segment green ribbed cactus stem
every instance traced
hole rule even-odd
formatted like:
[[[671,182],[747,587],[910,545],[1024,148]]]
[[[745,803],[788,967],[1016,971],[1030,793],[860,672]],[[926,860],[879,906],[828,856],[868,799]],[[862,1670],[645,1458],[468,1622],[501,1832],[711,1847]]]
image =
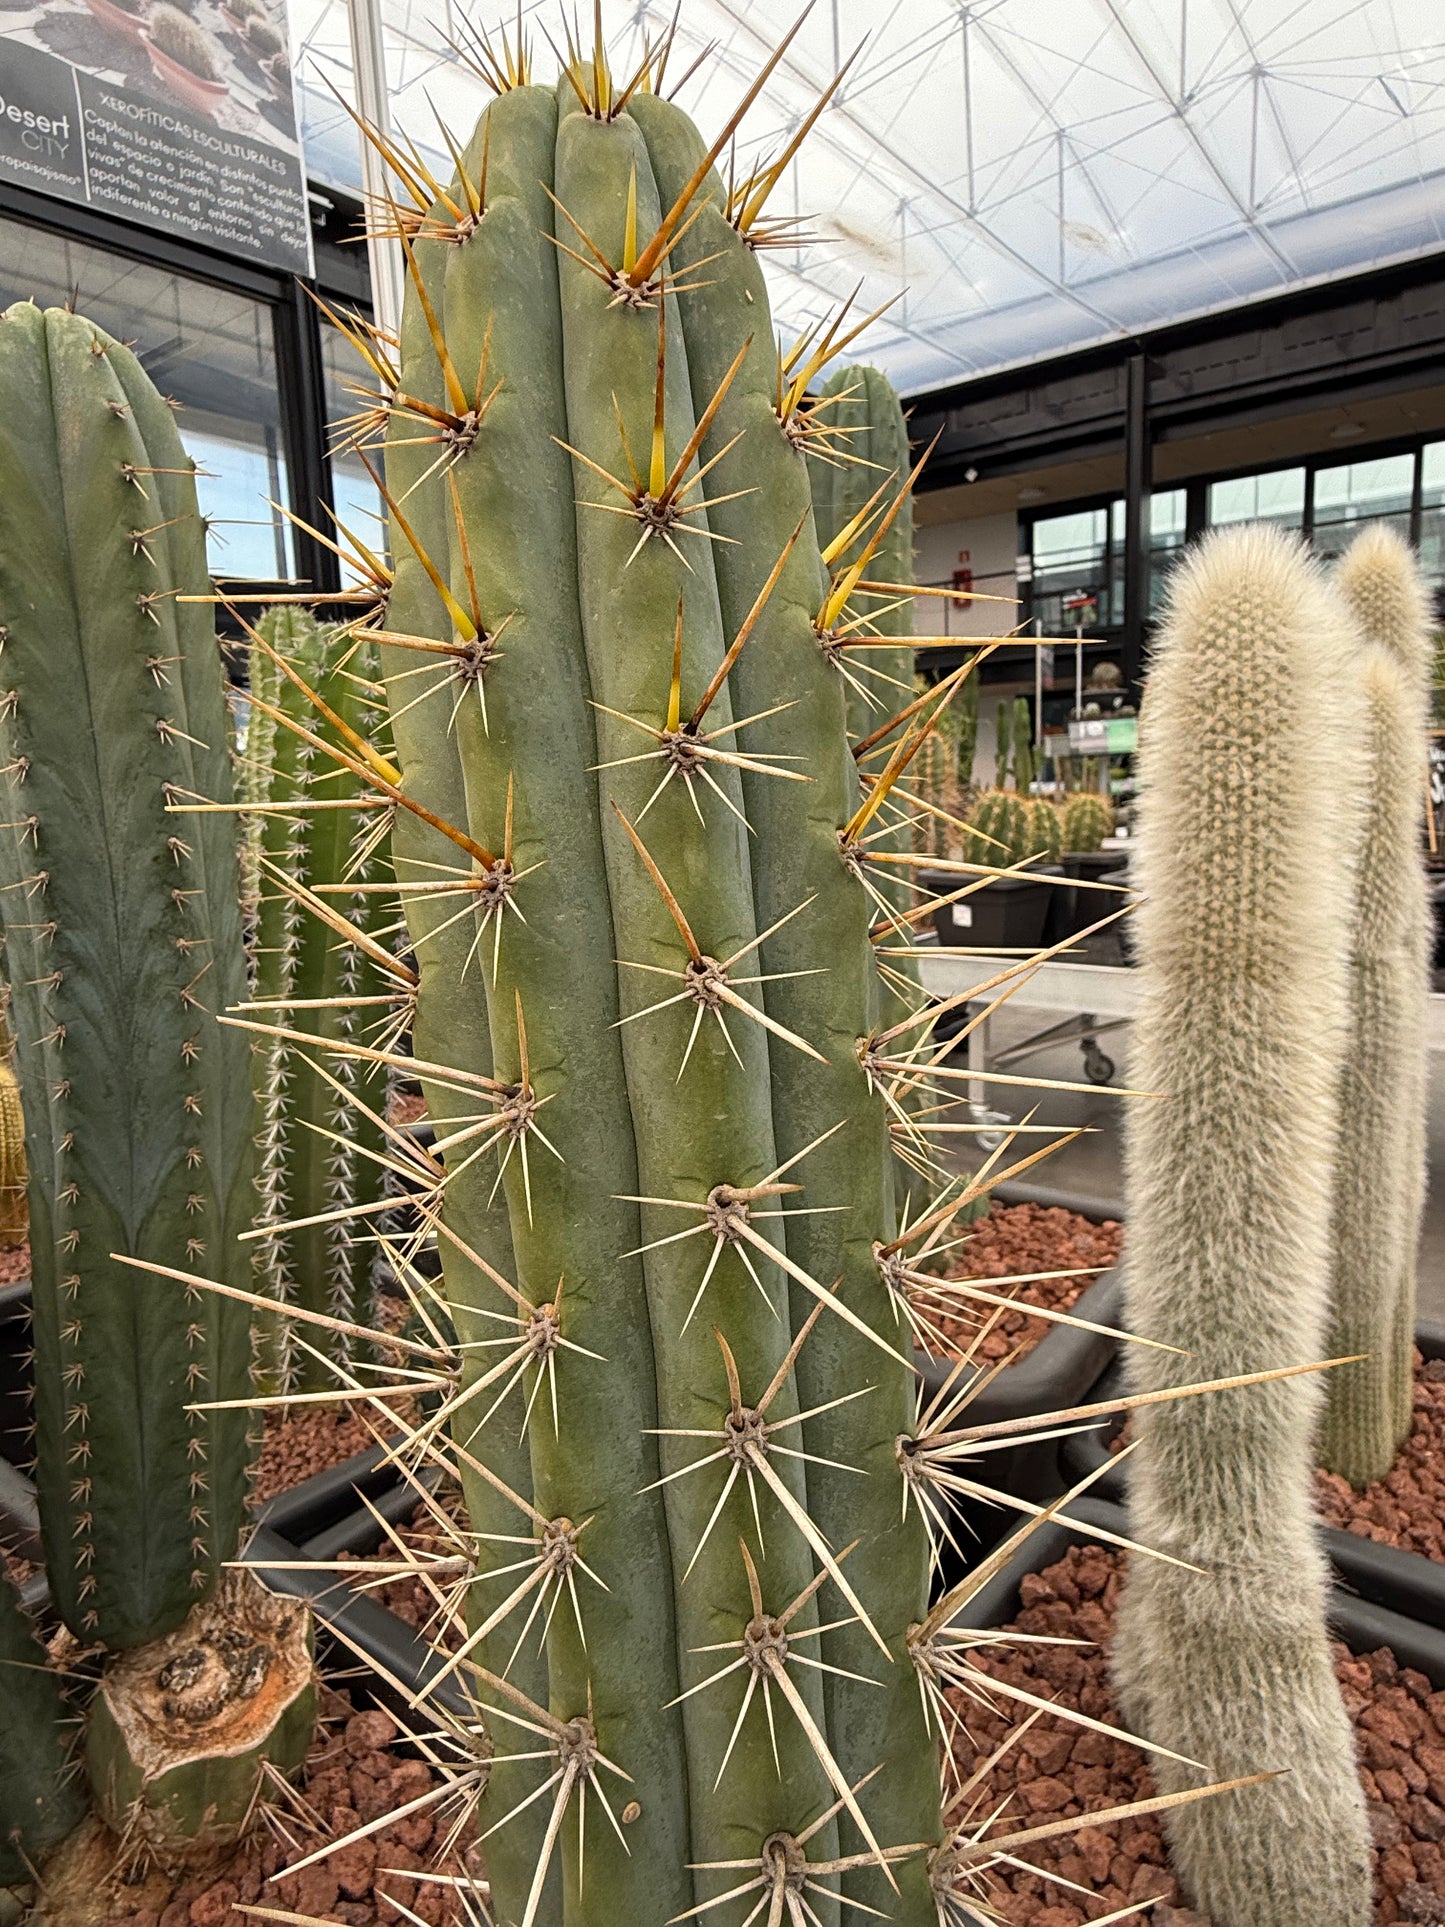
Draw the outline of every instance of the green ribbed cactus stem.
[[[1053,861],[1061,854],[1061,823],[1059,813],[1050,799],[1043,797],[1031,797],[1025,801],[1025,854]]]
[[[824,1698],[834,1758],[851,1785],[886,1759],[871,1820],[878,1840],[931,1837],[937,1821],[931,1750],[921,1706],[902,1689],[906,1633],[926,1594],[926,1546],[918,1520],[903,1515],[896,1441],[913,1421],[909,1376],[867,1336],[901,1341],[876,1257],[906,1167],[890,1157],[886,1112],[862,1073],[858,1053],[873,1024],[868,897],[839,851],[839,836],[859,801],[858,775],[838,733],[848,695],[820,642],[819,561],[806,517],[809,475],[779,415],[765,284],[754,249],[720,213],[725,196],[716,174],[702,191],[714,197],[679,251],[712,286],[684,294],[680,304],[695,410],[707,407],[744,340],[753,342],[716,415],[702,454],[717,459],[715,496],[753,489],[710,510],[712,528],[733,541],[713,545],[725,634],[736,634],[753,609],[801,517],[799,541],[733,672],[734,701],[744,715],[777,709],[741,738],[753,750],[802,759],[810,784],[783,783],[759,768],[742,771],[757,924],[773,932],[761,950],[767,1016],[824,1053],[826,1065],[779,1040],[769,1044],[773,1119],[779,1160],[797,1158],[805,1205],[850,1204],[785,1220],[787,1257],[812,1279],[830,1285],[867,1331],[825,1310],[796,1362],[805,1449],[822,1461],[806,1468],[810,1516],[834,1547],[858,1541],[850,1560],[852,1582],[895,1661],[890,1670],[862,1625],[841,1625],[822,1638],[823,1661],[882,1684],[824,1675]],[[664,200],[679,197],[703,156],[702,138],[684,113],[649,95],[635,104]],[[857,1870],[841,1883],[846,1896],[910,1922],[926,1911],[922,1865],[899,1868],[900,1903],[876,1870]],[[898,400],[873,370],[853,371],[869,401],[871,459],[881,460],[878,423],[891,438],[887,462],[904,479],[909,448]],[[912,583],[911,516],[907,500],[867,579]],[[795,1279],[790,1293],[793,1324],[799,1330],[818,1300]],[[824,1411],[845,1386],[872,1385],[869,1395]],[[912,689],[911,653],[902,650],[896,673]],[[911,632],[908,605],[884,620]]]
[[[1022,797],[1030,794],[1036,772],[1031,719],[1027,699],[1020,697],[1014,701],[1011,735],[1013,748],[1012,774],[1014,787]]]
[[[1150,676],[1139,761],[1140,1009],[1135,1028],[1135,1076],[1144,1088],[1168,1094],[1128,1113],[1129,1256],[1124,1327],[1137,1336],[1184,1348],[1187,1357],[1133,1347],[1129,1367],[1140,1390],[1326,1358],[1331,1221],[1341,1055],[1348,1026],[1348,923],[1329,908],[1354,871],[1361,770],[1349,747],[1357,652],[1345,611],[1299,545],[1266,525],[1214,535],[1179,570]],[[1141,1410],[1131,1487],[1132,1530],[1143,1543],[1204,1568],[1197,1578],[1148,1559],[1131,1565],[1112,1662],[1128,1726],[1208,1767],[1207,1776],[1163,1757],[1153,1762],[1162,1791],[1274,1768],[1282,1778],[1167,1813],[1173,1861],[1190,1903],[1222,1927],[1362,1927],[1371,1919],[1370,1847],[1351,1731],[1331,1665],[1325,1618],[1327,1571],[1314,1533],[1312,1444],[1324,1388],[1312,1376]]]
[[[1016,863],[1029,854],[1028,808],[1023,799],[1013,790],[994,789],[986,792],[979,799],[967,818],[971,833],[965,833],[963,855],[965,861],[1000,868]]]
[[[972,785],[979,719],[979,681],[976,675],[968,679],[945,713],[944,725],[950,728],[956,744],[956,776],[960,791],[966,793]]]
[[[1114,828],[1114,811],[1106,798],[1093,792],[1081,791],[1065,796],[1061,812],[1061,848],[1066,853],[1090,853],[1099,850]]]
[[[436,882],[466,874],[459,850],[429,824],[403,808],[392,826],[392,848],[417,977],[412,1043],[418,1062],[451,1068],[459,1078],[423,1077],[426,1105],[445,1166],[449,1134],[468,1131],[479,1107],[465,1080],[493,1076],[484,960],[494,933],[480,924],[480,911],[458,919],[456,897],[435,892]],[[514,1584],[518,1544],[532,1523],[507,1494],[530,1504],[534,1495],[530,1448],[512,1405],[484,1424],[488,1404],[473,1404],[460,1410],[452,1426],[467,1517],[475,1539],[475,1581],[468,1589],[467,1616],[474,1634]],[[491,1366],[497,1290],[484,1264],[510,1280],[517,1275],[505,1197],[496,1184],[495,1161],[470,1159],[464,1142],[446,1184],[438,1242],[451,1317],[465,1352],[464,1380],[474,1380]],[[391,732],[405,792],[437,820],[464,825],[468,806],[457,731],[436,727],[436,701],[452,704],[459,692],[448,677],[440,696],[418,704],[417,652],[385,643],[379,650],[388,692]],[[397,413],[386,454],[387,474],[422,550],[444,578],[454,530],[450,503],[440,490],[419,486],[434,454],[407,417]],[[485,1849],[495,1904],[521,1907],[542,1852],[548,1814],[539,1801],[489,1838]],[[446,637],[452,633],[449,615],[412,542],[396,542],[387,620],[393,634]],[[547,1660],[540,1642],[529,1641],[513,1656],[517,1633],[505,1622],[474,1648],[478,1663],[508,1678],[536,1704],[551,1704]],[[449,398],[421,306],[413,299],[404,312],[400,345],[406,392],[434,407],[447,407]],[[550,1761],[503,1759],[490,1767],[487,1802],[498,1819],[518,1807],[548,1778]],[[443,243],[419,241],[415,258],[433,304],[444,304],[446,273],[452,250]],[[558,1863],[538,1897],[544,1922],[562,1919],[562,1868]],[[506,1721],[499,1721],[503,1754],[528,1750],[505,1742]],[[479,166],[474,144],[466,159],[474,178]]]
[[[1332,1242],[1334,1270],[1328,1350],[1332,1356],[1369,1355],[1329,1376],[1318,1448],[1321,1464],[1360,1487],[1387,1474],[1412,1424],[1417,1245],[1424,1194],[1428,1058],[1426,1032],[1434,928],[1420,847],[1427,776],[1431,650],[1428,597],[1409,546],[1385,525],[1371,525],[1357,536],[1336,570],[1336,582],[1361,631],[1365,655],[1359,676],[1368,801],[1353,910],[1351,970],[1352,1044],[1344,1059]]]
[[[45,1651],[7,1576],[0,1572],[0,1884],[28,1883],[36,1866],[85,1816],[84,1792],[75,1777],[71,1756],[79,1725],[66,1703],[58,1675],[48,1669]]]
[[[815,413],[833,441],[807,459],[818,542],[826,550],[886,482],[885,491],[866,522],[830,562],[835,571],[857,558],[908,479],[911,462],[907,425],[897,393],[881,370],[861,364],[838,369],[822,386]],[[857,742],[910,702],[914,691],[913,602],[904,594],[861,591],[858,604],[867,617],[863,632],[882,637],[899,636],[898,648],[861,647],[838,655],[839,671],[847,678],[846,707],[848,737]],[[914,582],[914,514],[911,494],[905,496],[868,566],[868,579],[908,589]],[[889,871],[879,882],[883,894],[899,911],[913,907],[918,900],[906,869]],[[900,854],[912,848],[912,833],[904,820],[877,839],[875,849]],[[910,1007],[921,1001],[916,968],[906,959],[902,972]],[[908,814],[912,806],[902,797],[888,811]],[[886,988],[889,1005],[897,1013],[893,989]]]
[[[248,1455],[246,1409],[200,1410],[208,1401],[246,1399],[251,1347],[246,1306],[186,1282],[204,1276],[247,1289],[250,1258],[238,1239],[253,1209],[249,1052],[243,1035],[216,1022],[246,991],[234,815],[187,812],[190,802],[231,798],[231,724],[207,596],[209,583],[192,471],[171,414],[133,355],[81,316],[19,303],[0,322],[0,603],[6,689],[0,726],[10,825],[0,842],[0,908],[27,1135],[34,1305],[38,1495],[52,1600],[83,1643],[148,1651],[204,1603],[239,1541]],[[224,1750],[228,1722],[220,1719],[206,1739]],[[170,1268],[162,1277],[111,1255]]]
[[[365,1041],[390,980],[383,964],[314,911],[319,903],[386,950],[394,911],[387,816],[356,777],[316,745],[342,746],[338,725],[312,713],[310,701],[274,659],[279,655],[345,724],[362,736],[375,735],[380,714],[375,647],[284,603],[266,612],[250,655],[252,705],[244,753],[245,801],[257,807],[248,835],[246,885],[254,910],[255,999],[261,1023],[315,1037],[316,1048],[258,1035],[253,1051],[258,1120],[256,1183],[261,1202],[258,1224],[270,1233],[254,1243],[257,1289],[284,1303],[358,1322],[369,1319],[374,1246],[367,1218],[329,1218],[382,1198],[386,1069],[326,1049],[337,1041]],[[295,1324],[281,1318],[261,1340],[262,1377],[275,1388],[316,1390],[336,1382],[319,1352],[342,1358],[343,1342],[312,1326],[303,1333],[309,1349],[297,1348]],[[278,719],[277,713],[307,724],[312,742]]]
[[[919,852],[941,857],[948,854],[951,827],[945,817],[954,813],[957,800],[953,743],[942,729],[935,729],[920,745],[909,767],[909,788],[919,800],[913,827],[913,848]]]
[[[840,461],[825,450],[810,456],[808,464],[818,541],[829,545],[887,480],[889,486],[875,508],[873,520],[907,479],[911,464],[908,429],[897,393],[881,370],[862,364],[838,369],[820,388],[818,415],[851,459]],[[848,659],[848,732],[855,740],[869,734],[910,699],[913,687],[913,651],[908,641],[914,630],[912,603],[880,594],[869,599],[880,612],[869,620],[871,633],[901,638],[898,649],[861,648]],[[907,499],[869,565],[869,579],[911,587],[914,579],[912,498]],[[834,559],[834,566],[854,560],[867,542],[872,519]]]
[[[525,1927],[589,1927],[681,1916],[738,1883],[726,1864],[807,1832],[807,1859],[937,1838],[936,1764],[903,1640],[926,1603],[927,1549],[916,1513],[904,1517],[896,1441],[911,1421],[911,1382],[873,1245],[892,1234],[889,1126],[857,1056],[877,994],[868,898],[838,839],[860,805],[839,675],[816,630],[825,586],[810,525],[806,465],[779,425],[766,293],[749,249],[705,207],[686,245],[730,247],[700,278],[662,302],[643,264],[633,295],[552,243],[579,236],[620,264],[658,227],[674,182],[701,150],[695,129],[649,96],[617,112],[598,68],[582,67],[556,91],[521,84],[499,94],[467,148],[450,215],[433,209],[416,238],[387,473],[396,482],[391,549],[400,561],[420,548],[448,596],[429,596],[413,560],[399,568],[386,633],[404,781],[451,781],[455,889],[473,889],[482,937],[468,975],[447,974],[407,892],[435,1064],[457,1064],[460,985],[485,997],[511,1251],[498,1282],[461,1277],[443,1240],[447,1295],[471,1292],[480,1319],[515,1318],[521,1383],[467,1444],[477,1467],[516,1447],[522,1400],[535,1398],[508,1526],[535,1545],[544,1598],[521,1653],[541,1661],[546,1686],[527,1687],[544,1794],[520,1818],[546,1835],[529,1855],[511,1820],[487,1841],[495,1910]],[[916,1854],[898,1904],[879,1870],[847,1872],[911,1927],[936,1918]],[[696,461],[742,428],[753,495],[727,504],[726,460],[696,486]],[[873,1685],[837,1681],[807,1665],[823,1622],[823,1655],[853,1653]],[[809,784],[723,757],[798,756]],[[833,1473],[775,1447],[776,1436],[865,1471]],[[495,1775],[481,1805],[484,1828],[517,1803]],[[509,1653],[536,1594],[495,1627],[494,1649]],[[516,1711],[512,1675],[478,1684],[483,1703]],[[406,636],[442,645],[430,691],[417,663]],[[882,1756],[890,1763],[871,1791],[851,1789]],[[599,1788],[610,1800],[628,1849],[595,1805]],[[852,1621],[856,1596],[887,1650]],[[577,1805],[589,1802],[583,1886]],[[791,1216],[794,1183],[820,1216]],[[440,435],[409,470],[406,446]],[[769,601],[758,596],[795,538]],[[757,632],[724,658],[755,609]]]
[[[1012,766],[1011,758],[1012,746],[1012,718],[1010,706],[1006,701],[1000,701],[996,704],[994,726],[994,753],[995,763],[993,787],[998,790],[1007,789]]]

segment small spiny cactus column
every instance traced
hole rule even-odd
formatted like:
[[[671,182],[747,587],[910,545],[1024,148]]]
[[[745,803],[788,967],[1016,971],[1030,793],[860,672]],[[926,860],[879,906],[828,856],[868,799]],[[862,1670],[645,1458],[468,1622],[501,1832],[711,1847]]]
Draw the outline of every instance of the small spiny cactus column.
[[[7,1576],[0,1573],[0,1885],[30,1882],[37,1864],[83,1818],[85,1799],[70,1760],[78,1724],[69,1713],[58,1677],[47,1669],[45,1651]]]
[[[1339,909],[1354,867],[1361,771],[1347,752],[1354,644],[1347,615],[1298,545],[1264,526],[1213,536],[1175,577],[1167,623],[1150,674],[1139,766],[1138,912],[1142,1002],[1135,1033],[1138,1083],[1167,1096],[1128,1114],[1129,1255],[1124,1325],[1132,1334],[1185,1348],[1188,1358],[1134,1348],[1129,1361],[1138,1390],[1324,1358],[1340,1059],[1346,1036],[1348,927]],[[1278,1781],[1178,1809],[1167,1819],[1174,1863],[1191,1901],[1222,1927],[1363,1927],[1370,1917],[1370,1849],[1350,1727],[1332,1671],[1325,1622],[1326,1571],[1313,1526],[1311,1445],[1323,1388],[1308,1376],[1140,1411],[1131,1493],[1132,1528],[1144,1543],[1204,1568],[1198,1576],[1137,1559],[1130,1571],[1112,1663],[1129,1725],[1223,1776],[1280,1768]],[[1198,1783],[1187,1766],[1160,1759],[1154,1768],[1164,1790]]]
[[[235,816],[192,810],[201,799],[231,799],[231,727],[212,619],[195,601],[210,591],[192,470],[171,414],[133,354],[76,313],[17,304],[0,317],[0,622],[5,642],[0,727],[9,820],[0,836],[0,909],[27,1133],[36,1363],[37,1483],[51,1599],[84,1644],[147,1650],[202,1611],[239,1539],[248,1456],[249,1314],[245,1304],[192,1282],[207,1276],[246,1290],[250,1257],[238,1239],[252,1214],[252,1102],[246,1039],[216,1020],[245,993]],[[201,1771],[163,1816],[144,1810],[135,1822],[162,1853],[246,1814],[219,1812]],[[285,1658],[268,1632],[248,1630],[242,1586],[230,1624],[262,1671],[295,1661],[294,1692],[310,1691],[304,1620],[291,1626]],[[123,1766],[92,1726],[91,1776],[101,1803]],[[180,1712],[162,1747],[194,1748],[194,1727]],[[166,1693],[161,1674],[136,1660],[127,1674]],[[209,1735],[223,1749],[232,1735],[219,1717]]]
[[[897,499],[911,469],[908,428],[897,393],[880,369],[860,364],[839,369],[825,382],[813,410],[813,420],[821,431],[807,460],[817,538],[833,567],[841,569],[859,559],[880,523],[888,524],[868,564],[867,580],[890,586],[857,590],[848,630],[832,644],[832,659],[846,683],[846,726],[849,739],[859,743],[908,702],[914,687],[913,604],[908,593],[914,582],[914,518],[911,492]],[[876,840],[880,852],[902,853],[911,849],[910,806],[901,798],[884,806],[887,814],[901,816],[896,828]],[[901,912],[915,906],[918,899],[905,866],[886,877],[882,892]],[[911,1006],[920,1001],[916,967],[905,961],[903,976]],[[875,749],[871,772],[887,754],[886,741]],[[925,759],[936,758],[944,744],[922,749]],[[889,637],[900,638],[897,647],[878,646]],[[927,764],[912,773],[927,781]]]
[[[384,1197],[383,1128],[388,1082],[385,1067],[334,1052],[318,1070],[318,1059],[334,1041],[365,1042],[390,980],[381,962],[396,915],[390,873],[389,812],[351,772],[327,758],[325,749],[344,744],[339,724],[320,714],[276,659],[281,658],[340,720],[361,735],[373,734],[383,709],[373,685],[375,646],[315,620],[295,605],[278,605],[262,619],[251,652],[251,708],[244,755],[245,801],[255,808],[247,848],[247,893],[254,903],[255,1000],[262,1023],[317,1039],[311,1053],[291,1039],[259,1035],[254,1051],[258,1115],[257,1176],[263,1235],[254,1245],[258,1287],[277,1300],[359,1323],[369,1319],[374,1246],[365,1220],[338,1216]],[[304,1352],[293,1345],[294,1326],[281,1319],[272,1342],[281,1355],[262,1369],[287,1389],[320,1390],[336,1381],[317,1351],[340,1350],[336,1337],[310,1326]],[[277,719],[277,711],[309,726],[304,736]],[[370,950],[349,937],[351,927],[370,940]]]
[[[1368,1355],[1328,1376],[1319,1450],[1321,1464],[1360,1487],[1388,1473],[1412,1421],[1416,1254],[1424,1192],[1428,1056],[1425,1039],[1433,931],[1421,852],[1421,819],[1426,791],[1432,653],[1427,595],[1408,545],[1385,525],[1371,525],[1358,535],[1335,572],[1337,585],[1359,626],[1364,652],[1358,680],[1367,775],[1367,805],[1351,922],[1352,1043],[1344,1056],[1332,1239],[1334,1270],[1328,1350],[1332,1356]]]

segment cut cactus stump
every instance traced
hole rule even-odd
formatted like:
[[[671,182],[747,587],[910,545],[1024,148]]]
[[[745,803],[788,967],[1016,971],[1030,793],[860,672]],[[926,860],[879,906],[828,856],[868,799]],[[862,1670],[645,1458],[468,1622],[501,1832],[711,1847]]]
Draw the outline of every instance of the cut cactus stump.
[[[314,1731],[316,1693],[308,1614],[303,1604],[268,1594],[249,1573],[231,1573],[208,1601],[165,1637],[121,1656],[108,1670],[91,1709],[87,1743],[89,1771],[100,1814],[116,1833],[138,1835],[163,1863],[196,1859],[234,1842],[254,1808],[268,1764],[283,1777],[299,1769]]]

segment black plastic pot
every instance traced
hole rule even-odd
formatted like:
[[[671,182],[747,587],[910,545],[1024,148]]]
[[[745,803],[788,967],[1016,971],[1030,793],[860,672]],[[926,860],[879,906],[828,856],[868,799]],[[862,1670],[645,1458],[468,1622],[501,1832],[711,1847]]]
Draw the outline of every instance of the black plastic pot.
[[[1329,1598],[1330,1629],[1356,1653],[1389,1646],[1402,1666],[1422,1672],[1437,1689],[1445,1689],[1445,1627],[1420,1622],[1336,1587]],[[1023,1578],[1059,1560],[1071,1545],[1092,1543],[1088,1531],[1051,1520],[1032,1535],[1016,1556],[953,1620],[952,1625],[983,1630],[1001,1627],[1018,1615]],[[1126,1511],[1114,1504],[1083,1496],[1068,1508],[1072,1516],[1086,1524],[1127,1535],[1129,1529]]]
[[[266,1501],[256,1513],[256,1526],[296,1545],[305,1557],[333,1560],[341,1550],[356,1550],[359,1543],[376,1544],[382,1530],[364,1500],[388,1523],[395,1524],[409,1517],[417,1502],[416,1487],[406,1482],[382,1446],[374,1446],[316,1474]],[[421,1476],[431,1486],[439,1475],[430,1470]]]
[[[1382,1545],[1352,1532],[1323,1527],[1322,1543],[1340,1584],[1360,1601],[1445,1633],[1445,1565],[1416,1553]],[[1109,1444],[1118,1422],[1065,1438],[1060,1454],[1063,1482],[1072,1485],[1110,1459]],[[1107,1502],[1123,1503],[1127,1496],[1126,1465],[1107,1469],[1091,1489]],[[1423,1322],[1416,1327],[1416,1344],[1425,1358],[1445,1358],[1445,1326]],[[1081,1402],[1102,1401],[1122,1391],[1122,1373],[1116,1359]]]
[[[1043,935],[1047,946],[1061,942],[1093,924],[1117,905],[1117,901],[1109,902],[1095,889],[1055,886],[1052,890]],[[1110,877],[1120,866],[1121,852],[1116,850],[1066,853],[1059,860],[1063,876],[1076,882],[1096,883]]]
[[[1116,1338],[1056,1323],[1025,1358],[1002,1371],[969,1403],[963,1423],[973,1426],[1045,1414],[1080,1403],[1116,1351]],[[1048,1501],[1059,1489],[1057,1441],[1022,1438],[1015,1444],[981,1455],[970,1477],[1037,1504]],[[1072,1314],[1117,1330],[1122,1288],[1114,1271],[1103,1273],[1077,1300]],[[982,1506],[962,1509],[965,1521],[985,1545],[1013,1526],[1016,1516],[1011,1511]],[[923,1399],[930,1400],[945,1384],[953,1361],[917,1355],[924,1386]]]
[[[330,1492],[310,1494],[311,1510],[290,1502],[304,1487],[282,1495],[264,1510],[242,1556],[272,1591],[307,1600],[321,1628],[343,1655],[363,1660],[368,1667],[367,1696],[398,1711],[407,1712],[411,1698],[442,1668],[444,1661],[412,1627],[374,1599],[356,1591],[345,1578],[327,1570],[306,1571],[305,1561],[334,1561],[342,1551],[363,1556],[375,1550],[383,1536],[381,1522],[361,1505],[335,1512],[319,1532],[299,1543],[290,1535],[298,1528],[312,1525],[365,1484],[348,1486],[336,1476],[348,1468],[339,1466],[305,1483],[312,1486],[330,1480]],[[391,1524],[406,1518],[418,1501],[414,1486],[394,1487],[373,1502]],[[465,1717],[471,1708],[461,1686],[454,1678],[437,1690],[437,1701],[455,1714]]]
[[[1033,949],[1040,945],[1051,898],[1062,886],[1042,879],[1060,874],[1056,868],[1041,865],[1032,876],[994,879],[965,898],[935,911],[931,922],[941,944],[975,946],[980,948]],[[968,879],[952,872],[919,871],[918,880],[924,888],[945,895],[958,890]]]
[[[362,1660],[370,1670],[366,1696],[405,1715],[409,1724],[416,1720],[409,1701],[446,1663],[405,1621],[331,1571],[307,1572],[300,1563],[308,1556],[282,1536],[260,1526],[253,1535],[242,1556],[271,1591],[307,1601],[320,1627],[344,1659]],[[436,1702],[463,1718],[472,1710],[461,1687],[451,1680],[437,1689]]]
[[[31,1288],[29,1279],[0,1286],[0,1458],[15,1465],[28,1456],[27,1429],[31,1421],[31,1392],[33,1380],[30,1327]]]

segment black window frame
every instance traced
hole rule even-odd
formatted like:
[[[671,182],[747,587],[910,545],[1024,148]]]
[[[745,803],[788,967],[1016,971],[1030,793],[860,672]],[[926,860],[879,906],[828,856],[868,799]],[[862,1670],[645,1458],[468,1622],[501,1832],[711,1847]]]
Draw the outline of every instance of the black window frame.
[[[0,181],[0,219],[47,231],[178,277],[242,295],[270,309],[290,510],[299,522],[325,532],[330,529],[333,500],[322,350],[323,319],[314,296],[369,314],[369,280],[364,247],[342,244],[360,231],[361,204],[327,186],[307,185],[317,272],[312,280],[232,259],[215,250],[127,222],[95,209]],[[341,588],[340,564],[333,552],[298,525],[292,526],[292,550],[298,582],[325,597]],[[247,579],[244,592],[255,596],[296,588],[298,583]]]

